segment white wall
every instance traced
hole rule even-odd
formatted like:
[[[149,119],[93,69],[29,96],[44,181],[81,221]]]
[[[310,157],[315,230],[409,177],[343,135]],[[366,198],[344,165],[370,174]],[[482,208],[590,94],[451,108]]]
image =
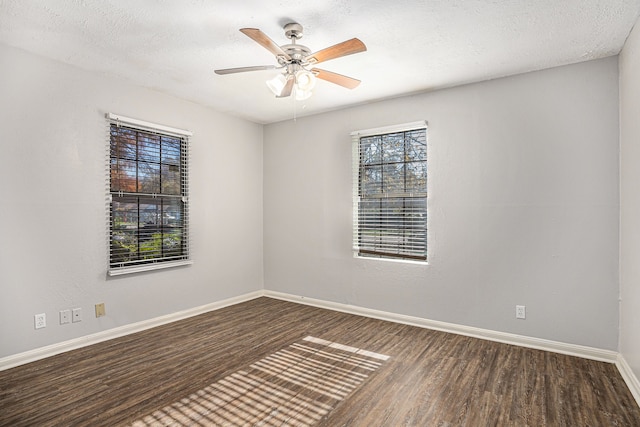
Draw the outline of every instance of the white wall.
[[[263,163],[263,128],[160,93],[0,46],[0,148],[0,357],[213,302],[263,288],[408,315],[617,351],[618,311],[618,74],[616,57],[440,91],[401,98],[266,126]],[[107,255],[105,189],[106,111],[193,131],[191,177],[191,211],[194,266],[112,279],[105,278]],[[351,131],[425,119],[429,121],[429,266],[352,258],[351,252]],[[639,309],[637,287],[624,286],[640,273],[635,265],[624,261],[639,251],[625,251],[623,235],[623,294],[635,290],[635,296],[623,300],[621,348],[638,374],[637,319],[628,318]],[[638,61],[637,29],[621,60],[622,85],[638,85],[629,76]],[[638,210],[640,203],[630,186],[637,180],[623,160],[623,199]],[[85,319],[80,324],[58,325],[58,310],[82,306]],[[629,141],[638,140],[637,120],[623,119],[623,152],[633,155]],[[640,229],[634,209],[623,211],[623,232]],[[638,116],[638,101],[622,96],[623,114]],[[48,327],[34,331],[33,314],[47,312]],[[96,320],[91,313],[96,302],[106,302],[107,316]],[[527,320],[514,319],[515,304],[527,305]]]
[[[5,356],[221,300],[263,288],[262,262],[262,126],[214,112],[191,103],[107,77],[47,60],[0,45],[0,147],[0,357]],[[190,202],[194,266],[110,279],[106,278],[107,253],[105,189],[107,142],[106,111],[193,131]],[[84,309],[84,320],[78,324],[58,325],[58,310],[76,307]],[[48,327],[34,331],[33,315],[46,312]],[[107,317],[96,319],[92,307],[99,302],[106,302]]]
[[[620,98],[621,170],[620,278],[621,313],[620,318],[620,352],[631,368],[636,378],[640,378],[640,177],[640,79],[640,24],[636,23],[635,27],[631,33],[619,58],[620,76]]]
[[[616,57],[396,99],[265,126],[264,140],[265,289],[424,318],[617,351],[618,311],[618,227],[619,223],[618,110],[618,73]],[[429,266],[353,258],[351,253],[352,221],[350,131],[410,122],[428,120],[429,194]],[[527,305],[527,320],[515,320],[515,304]]]

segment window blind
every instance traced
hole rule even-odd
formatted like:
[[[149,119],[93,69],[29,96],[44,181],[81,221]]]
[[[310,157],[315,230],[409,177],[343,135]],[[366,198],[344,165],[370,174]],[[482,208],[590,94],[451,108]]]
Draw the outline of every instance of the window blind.
[[[108,156],[107,175],[108,199],[109,275],[115,275],[183,265],[191,263],[189,240],[189,142],[190,132],[108,113]]]
[[[427,260],[427,158],[426,121],[393,127],[352,132],[354,168],[353,186],[354,218],[353,247],[356,254],[363,257],[422,260]]]

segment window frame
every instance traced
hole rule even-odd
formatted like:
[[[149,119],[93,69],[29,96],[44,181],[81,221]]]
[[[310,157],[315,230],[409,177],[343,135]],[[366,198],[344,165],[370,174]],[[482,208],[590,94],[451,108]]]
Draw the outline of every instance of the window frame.
[[[192,264],[189,230],[189,187],[190,139],[192,132],[110,113],[106,113],[107,125],[106,152],[107,241],[108,249],[107,276],[113,276],[162,269]],[[172,230],[172,234],[177,234],[180,244],[180,248],[177,254],[166,256],[161,255],[147,259],[140,259],[124,262],[114,261],[113,245],[116,228],[114,222],[115,215],[114,204],[126,202],[130,201],[138,206],[138,216],[142,205],[155,205],[156,210],[160,207],[160,215],[153,224],[157,228],[161,228],[160,237],[163,241],[168,238],[165,234],[165,230]],[[173,189],[162,193],[161,187],[158,192],[146,193],[140,190],[140,164],[149,163],[140,156],[140,134],[148,134],[159,137],[158,150],[162,153],[163,136],[169,140],[179,140],[178,179],[179,190]],[[121,156],[112,157],[112,126],[128,128],[137,135],[135,160],[127,159]],[[114,159],[118,162],[122,159],[136,164],[136,185],[135,191],[112,189],[112,163]],[[176,207],[180,217],[177,227],[173,228],[165,224],[165,215],[171,218],[170,212],[164,208],[166,206]],[[158,153],[156,172],[152,176],[160,180],[163,174],[163,166],[171,167],[167,161],[166,165]],[[140,246],[140,217],[136,216],[137,225],[134,230]]]
[[[427,169],[428,143],[427,120],[409,123],[356,131],[352,132],[353,188],[352,198],[353,202],[353,254],[355,258],[428,264],[428,173]],[[424,163],[424,186],[423,191],[407,191],[407,187],[403,187],[401,191],[386,191],[383,183],[379,193],[374,195],[366,195],[367,191],[363,189],[363,173],[371,164],[363,163],[361,148],[361,141],[367,138],[397,134],[410,132],[424,129],[424,160],[418,160]],[[409,220],[409,227],[403,222],[403,236],[395,247],[383,238],[378,239],[380,246],[391,245],[391,250],[383,250],[379,248],[371,250],[366,247],[372,245],[371,240],[363,244],[362,236],[367,229],[365,221],[376,217],[363,212],[362,207],[376,199],[380,201],[380,213],[389,206],[382,207],[384,203],[393,204],[394,200],[403,202],[400,216],[405,222],[413,210],[407,207],[406,202],[417,203],[419,221]],[[408,163],[417,162],[406,157],[401,161],[384,161],[384,151],[381,151],[381,160],[378,166],[383,170],[385,166],[400,164],[404,166]],[[379,213],[379,230],[389,231],[395,227],[381,227],[383,215]],[[408,239],[417,243],[420,254],[412,253],[413,243],[407,244]],[[408,234],[404,233],[406,229],[415,230]],[[393,220],[398,218],[397,213],[393,213]],[[418,223],[420,227],[413,227]]]

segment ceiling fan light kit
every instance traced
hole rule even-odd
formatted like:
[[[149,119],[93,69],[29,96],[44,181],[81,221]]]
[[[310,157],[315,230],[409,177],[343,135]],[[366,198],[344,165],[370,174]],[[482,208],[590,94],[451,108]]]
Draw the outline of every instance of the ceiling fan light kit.
[[[306,100],[312,95],[312,91],[316,83],[316,78],[314,74],[304,69],[301,69],[294,74],[296,75],[286,75],[282,73],[271,79],[265,82],[268,87],[276,97],[280,97],[289,79],[294,79],[294,88],[293,88],[296,100]]]
[[[354,38],[319,51],[312,53],[308,47],[296,43],[303,35],[303,27],[297,23],[290,23],[284,26],[285,36],[291,40],[290,44],[279,46],[259,29],[251,28],[242,28],[240,31],[274,54],[278,65],[253,66],[215,70],[215,73],[221,75],[252,71],[276,69],[283,70],[280,74],[266,82],[270,90],[279,98],[289,97],[293,94],[296,100],[305,100],[311,96],[318,78],[344,87],[352,90],[360,84],[359,80],[339,74],[317,68],[309,68],[318,63],[360,52],[366,51],[366,46],[359,39]]]

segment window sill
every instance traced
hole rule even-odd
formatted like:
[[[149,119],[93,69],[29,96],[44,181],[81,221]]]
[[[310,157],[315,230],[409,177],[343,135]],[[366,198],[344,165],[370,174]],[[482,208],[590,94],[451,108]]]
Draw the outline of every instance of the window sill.
[[[181,260],[183,261],[167,262],[149,264],[138,266],[126,267],[110,269],[107,271],[108,276],[116,276],[137,273],[142,272],[153,271],[162,269],[175,267],[189,265],[193,264],[193,260]]]
[[[354,258],[361,260],[370,260],[388,262],[394,263],[411,264],[417,265],[428,266],[429,264],[428,260],[415,260],[407,259],[393,258],[371,257],[365,256],[361,256],[354,252]]]

